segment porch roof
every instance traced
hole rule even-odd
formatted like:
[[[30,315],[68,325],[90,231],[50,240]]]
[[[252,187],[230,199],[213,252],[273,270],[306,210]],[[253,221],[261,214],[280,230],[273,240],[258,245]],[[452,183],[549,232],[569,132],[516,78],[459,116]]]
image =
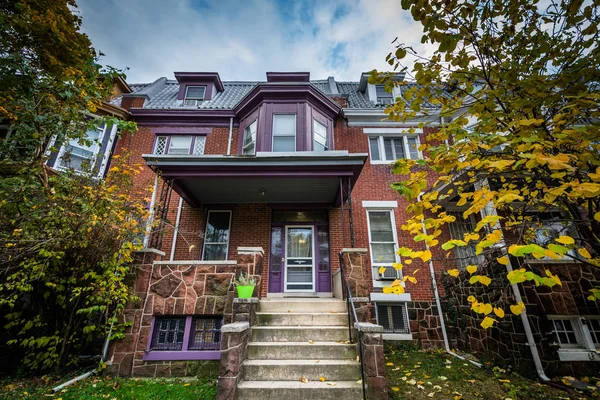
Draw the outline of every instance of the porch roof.
[[[275,204],[310,203],[332,204],[339,201],[340,178],[343,178],[344,191],[348,190],[348,185],[353,186],[361,172],[368,155],[364,153],[351,154],[346,151],[329,151],[325,152],[258,153],[254,156],[230,155],[142,155],[151,168],[160,172],[163,179],[173,180],[173,189],[192,206],[205,204],[271,203]]]

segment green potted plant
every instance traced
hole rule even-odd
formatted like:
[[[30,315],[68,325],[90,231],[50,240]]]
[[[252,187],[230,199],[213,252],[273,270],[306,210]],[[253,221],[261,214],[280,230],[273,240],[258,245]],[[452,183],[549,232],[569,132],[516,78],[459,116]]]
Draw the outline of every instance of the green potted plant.
[[[255,287],[257,282],[255,278],[248,275],[242,272],[235,280],[235,285],[237,289],[238,297],[241,298],[251,298]]]

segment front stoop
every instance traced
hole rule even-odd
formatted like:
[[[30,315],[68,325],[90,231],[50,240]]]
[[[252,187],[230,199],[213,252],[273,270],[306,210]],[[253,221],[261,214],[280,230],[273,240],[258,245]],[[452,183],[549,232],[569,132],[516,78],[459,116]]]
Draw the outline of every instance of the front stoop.
[[[313,399],[341,399],[349,400],[362,398],[362,386],[359,382],[361,376],[360,365],[357,361],[356,346],[348,343],[348,330],[345,304],[342,300],[326,299],[298,299],[265,299],[260,301],[256,325],[252,327],[252,336],[248,348],[248,359],[242,364],[243,378],[237,385],[236,398],[240,400]],[[299,382],[302,377],[308,378],[308,383]],[[325,382],[320,381],[321,377],[325,378]]]

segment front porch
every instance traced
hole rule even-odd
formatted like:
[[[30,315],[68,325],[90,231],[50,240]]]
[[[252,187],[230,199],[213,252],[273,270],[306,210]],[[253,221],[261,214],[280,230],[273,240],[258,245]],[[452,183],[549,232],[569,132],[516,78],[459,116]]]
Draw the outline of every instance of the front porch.
[[[272,297],[285,296],[332,297],[332,271],[338,268],[337,255],[343,247],[350,247],[354,242],[351,193],[366,159],[366,154],[349,154],[343,150],[316,153],[310,152],[288,153],[259,153],[255,156],[195,156],[145,155],[146,162],[162,177],[154,206],[155,225],[148,241],[149,247],[161,249],[169,261],[195,260],[224,262],[236,258],[235,249],[242,246],[263,248],[265,252],[259,295]]]

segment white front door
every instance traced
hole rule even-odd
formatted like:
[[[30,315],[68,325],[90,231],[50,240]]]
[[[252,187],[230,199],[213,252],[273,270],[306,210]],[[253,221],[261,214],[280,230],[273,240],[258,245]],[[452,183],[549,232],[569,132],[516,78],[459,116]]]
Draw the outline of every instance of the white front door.
[[[314,237],[314,226],[285,226],[285,292],[315,292],[315,288]]]

